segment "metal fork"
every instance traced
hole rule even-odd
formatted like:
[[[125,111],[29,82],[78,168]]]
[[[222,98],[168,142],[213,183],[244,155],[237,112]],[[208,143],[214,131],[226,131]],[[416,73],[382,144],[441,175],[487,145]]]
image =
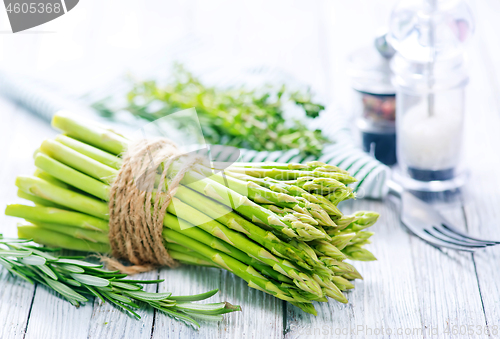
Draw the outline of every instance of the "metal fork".
[[[500,241],[493,241],[485,240],[470,236],[456,228],[433,207],[402,188],[400,185],[392,181],[388,181],[389,193],[400,198],[401,202],[401,221],[412,233],[434,246],[450,248],[455,250],[473,252],[478,249],[500,244]]]

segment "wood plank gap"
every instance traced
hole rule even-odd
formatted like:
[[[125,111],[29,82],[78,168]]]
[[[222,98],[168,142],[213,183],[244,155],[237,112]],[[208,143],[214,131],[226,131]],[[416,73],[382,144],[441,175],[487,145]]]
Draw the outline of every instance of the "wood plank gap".
[[[287,328],[287,302],[283,300],[282,302],[283,312],[283,338],[285,337],[288,331]]]
[[[153,318],[150,337],[152,339],[153,337],[155,324],[156,320],[157,311],[155,308],[153,311]],[[156,291],[154,292],[158,293],[159,291],[159,283],[156,283]],[[157,279],[159,279],[160,278],[159,269],[157,272]]]
[[[478,273],[475,255],[474,253],[471,253],[473,265],[474,265],[474,269],[477,281],[478,288],[480,297],[481,305],[483,312],[486,325],[489,329],[490,323],[488,317],[486,313],[483,296],[483,291],[482,291]],[[463,195],[462,197],[462,212],[466,231],[469,232],[469,227],[466,210],[465,209],[465,205],[463,199]],[[488,336],[491,337],[491,334]]]
[[[32,297],[28,313],[27,317],[27,321],[24,330],[23,339],[27,336],[26,335],[28,329],[31,313],[33,305],[35,298],[36,291],[38,286],[38,283],[35,283],[35,287],[34,288]]]
[[[417,294],[419,301],[419,311],[421,316],[423,337],[432,337],[436,330],[441,335],[452,337],[454,327],[472,324],[482,326],[486,325],[479,287],[479,283],[475,269],[472,255],[450,250],[439,249],[435,252],[434,247],[413,236],[410,242],[414,265],[414,275],[417,282]],[[433,203],[448,220],[459,228],[465,230],[465,219],[463,213],[463,204],[460,200],[452,204],[448,203]]]

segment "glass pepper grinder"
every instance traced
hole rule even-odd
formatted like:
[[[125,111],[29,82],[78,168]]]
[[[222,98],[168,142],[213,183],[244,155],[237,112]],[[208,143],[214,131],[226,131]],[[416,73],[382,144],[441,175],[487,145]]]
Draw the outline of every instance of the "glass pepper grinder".
[[[442,191],[456,189],[465,182],[465,172],[460,165],[463,137],[465,88],[468,82],[465,61],[464,44],[473,32],[473,21],[470,9],[463,0],[403,0],[395,8],[391,16],[388,40],[398,53],[392,58],[393,81],[397,94],[396,109],[397,113],[396,122],[398,158],[399,170],[395,172],[395,179],[408,189],[420,191]]]
[[[396,157],[396,141],[395,122],[396,96],[395,89],[391,82],[390,60],[395,52],[386,40],[386,32],[382,32],[375,40],[373,45],[361,48],[353,52],[348,58],[349,66],[349,73],[353,90],[353,109],[356,119],[356,126],[360,132],[362,145],[364,150],[386,165],[393,165],[397,162]]]

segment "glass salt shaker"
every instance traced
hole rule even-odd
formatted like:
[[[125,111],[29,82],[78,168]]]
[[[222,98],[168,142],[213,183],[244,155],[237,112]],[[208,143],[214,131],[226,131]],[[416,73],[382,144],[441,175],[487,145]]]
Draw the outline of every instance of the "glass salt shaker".
[[[374,45],[358,49],[349,56],[349,71],[353,93],[353,109],[356,119],[356,125],[361,133],[361,141],[364,151],[370,153],[377,159],[387,165],[392,165],[396,163],[396,145],[395,122],[396,97],[395,89],[391,82],[390,60],[394,51],[385,43],[385,35],[380,35],[375,41]]]
[[[465,183],[465,170],[460,166],[463,137],[465,88],[468,82],[465,60],[464,44],[473,31],[473,21],[471,11],[464,1],[456,0],[408,0],[399,2],[392,14],[388,39],[397,52],[390,63],[394,74],[393,79],[397,95],[396,109],[397,113],[396,122],[398,158],[399,170],[395,172],[395,179],[408,189],[420,191],[442,191],[456,189]]]

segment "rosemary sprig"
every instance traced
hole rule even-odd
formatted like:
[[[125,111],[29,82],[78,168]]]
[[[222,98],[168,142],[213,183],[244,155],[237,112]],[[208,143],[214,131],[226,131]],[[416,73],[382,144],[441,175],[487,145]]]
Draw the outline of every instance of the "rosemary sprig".
[[[223,314],[241,310],[240,306],[235,306],[226,302],[202,304],[193,303],[193,301],[200,301],[211,297],[217,293],[217,289],[196,295],[186,296],[173,296],[169,293],[151,293],[143,291],[143,284],[152,284],[161,282],[164,280],[146,280],[126,279],[126,274],[121,274],[117,271],[109,271],[102,269],[102,265],[96,264],[81,260],[85,257],[73,257],[57,256],[52,253],[59,250],[29,245],[30,240],[18,239],[5,239],[0,233],[0,264],[8,270],[12,275],[17,276],[31,283],[37,282],[57,292],[76,307],[88,301],[88,296],[95,296],[104,302],[108,301],[138,319],[141,317],[133,310],[148,305],[172,317],[195,327],[201,326],[194,318],[211,321],[219,321],[223,319]]]

